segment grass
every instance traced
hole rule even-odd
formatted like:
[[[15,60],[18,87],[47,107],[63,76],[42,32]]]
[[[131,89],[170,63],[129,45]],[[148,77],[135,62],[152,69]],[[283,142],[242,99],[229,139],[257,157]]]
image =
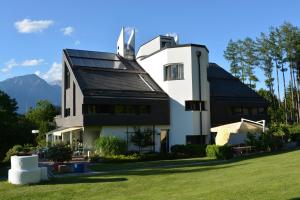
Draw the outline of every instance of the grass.
[[[0,181],[0,195],[1,200],[10,199],[97,199],[128,199],[132,200],[155,199],[203,199],[207,200],[232,199],[242,200],[253,199],[257,200],[276,199],[293,200],[300,199],[300,150],[256,156],[245,159],[237,159],[223,163],[217,163],[214,161],[207,161],[200,159],[195,159],[141,163],[113,164],[105,164],[92,166],[94,170],[106,171],[106,174],[94,176],[86,176],[57,178],[47,183],[34,185],[16,186],[8,184],[6,181]],[[200,166],[199,162],[205,162]],[[121,167],[123,170],[116,170]]]

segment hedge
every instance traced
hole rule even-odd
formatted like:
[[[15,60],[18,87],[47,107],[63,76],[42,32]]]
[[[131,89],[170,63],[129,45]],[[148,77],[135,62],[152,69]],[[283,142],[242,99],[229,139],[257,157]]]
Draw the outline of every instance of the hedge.
[[[188,144],[186,145],[173,145],[171,148],[172,155],[173,154],[175,154],[175,156],[181,156],[194,157],[192,156],[201,157],[205,157],[205,145]]]
[[[229,159],[233,157],[232,147],[226,145],[222,146],[214,145],[207,145],[206,150],[206,156],[208,157],[220,159]]]

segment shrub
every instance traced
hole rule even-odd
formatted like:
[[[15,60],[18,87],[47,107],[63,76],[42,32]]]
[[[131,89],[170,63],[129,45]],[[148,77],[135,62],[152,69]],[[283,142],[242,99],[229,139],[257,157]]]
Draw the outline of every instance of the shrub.
[[[207,157],[215,158],[220,159],[229,159],[233,157],[233,153],[231,147],[226,145],[222,146],[214,145],[207,145],[206,149],[206,153]]]
[[[10,161],[10,157],[16,155],[28,155],[33,151],[33,147],[31,145],[27,144],[23,146],[21,145],[16,145],[12,147],[12,148],[7,151],[6,156],[3,161],[4,162],[8,162]]]
[[[56,144],[54,145],[48,149],[47,154],[46,152],[46,157],[50,160],[54,161],[55,162],[62,162],[71,160],[72,156],[72,152],[71,148],[63,144]]]
[[[168,153],[151,152],[149,152],[147,153],[143,154],[142,155],[142,161],[150,161],[165,160],[169,160],[174,159],[177,157],[174,154]]]
[[[205,155],[205,145],[201,145],[190,144],[186,145],[174,145],[171,147],[171,151],[175,156],[182,157],[192,157],[190,156],[204,157]]]
[[[114,136],[101,136],[96,140],[95,144],[95,148],[101,155],[105,156],[109,156],[123,154],[126,152],[127,146],[125,141],[118,138]]]
[[[153,145],[153,134],[155,134],[152,129],[146,129],[143,131],[142,132],[140,128],[135,128],[133,135],[131,135],[131,142],[135,145],[139,147],[139,152],[141,152],[143,148]]]
[[[297,144],[300,145],[300,124],[294,124],[295,125],[291,125],[289,128],[290,135],[291,141],[299,143]]]
[[[134,162],[141,161],[142,159],[142,158],[141,154],[134,154],[130,155],[114,155],[100,158],[105,162],[114,163],[130,162]]]
[[[100,155],[96,154],[92,155],[90,158],[90,162],[99,162],[101,159]]]

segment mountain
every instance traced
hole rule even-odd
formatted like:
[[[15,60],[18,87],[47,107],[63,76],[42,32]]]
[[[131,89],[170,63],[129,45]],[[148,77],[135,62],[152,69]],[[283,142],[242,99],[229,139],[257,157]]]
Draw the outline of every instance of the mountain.
[[[0,90],[6,92],[10,97],[15,98],[18,104],[18,113],[22,114],[26,112],[30,107],[34,107],[38,100],[45,100],[45,99],[49,101],[56,106],[60,106],[61,98],[61,87],[58,85],[51,85],[41,78],[34,74],[19,76],[11,78],[5,80],[0,82]]]

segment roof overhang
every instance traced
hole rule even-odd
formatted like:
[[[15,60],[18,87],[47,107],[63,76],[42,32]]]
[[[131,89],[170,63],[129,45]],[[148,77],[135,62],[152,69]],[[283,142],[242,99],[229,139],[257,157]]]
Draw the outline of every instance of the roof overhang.
[[[82,127],[61,127],[59,128],[58,128],[47,133],[47,135],[51,135],[51,134],[55,136],[60,136],[64,133],[74,131],[81,130],[84,128]]]

